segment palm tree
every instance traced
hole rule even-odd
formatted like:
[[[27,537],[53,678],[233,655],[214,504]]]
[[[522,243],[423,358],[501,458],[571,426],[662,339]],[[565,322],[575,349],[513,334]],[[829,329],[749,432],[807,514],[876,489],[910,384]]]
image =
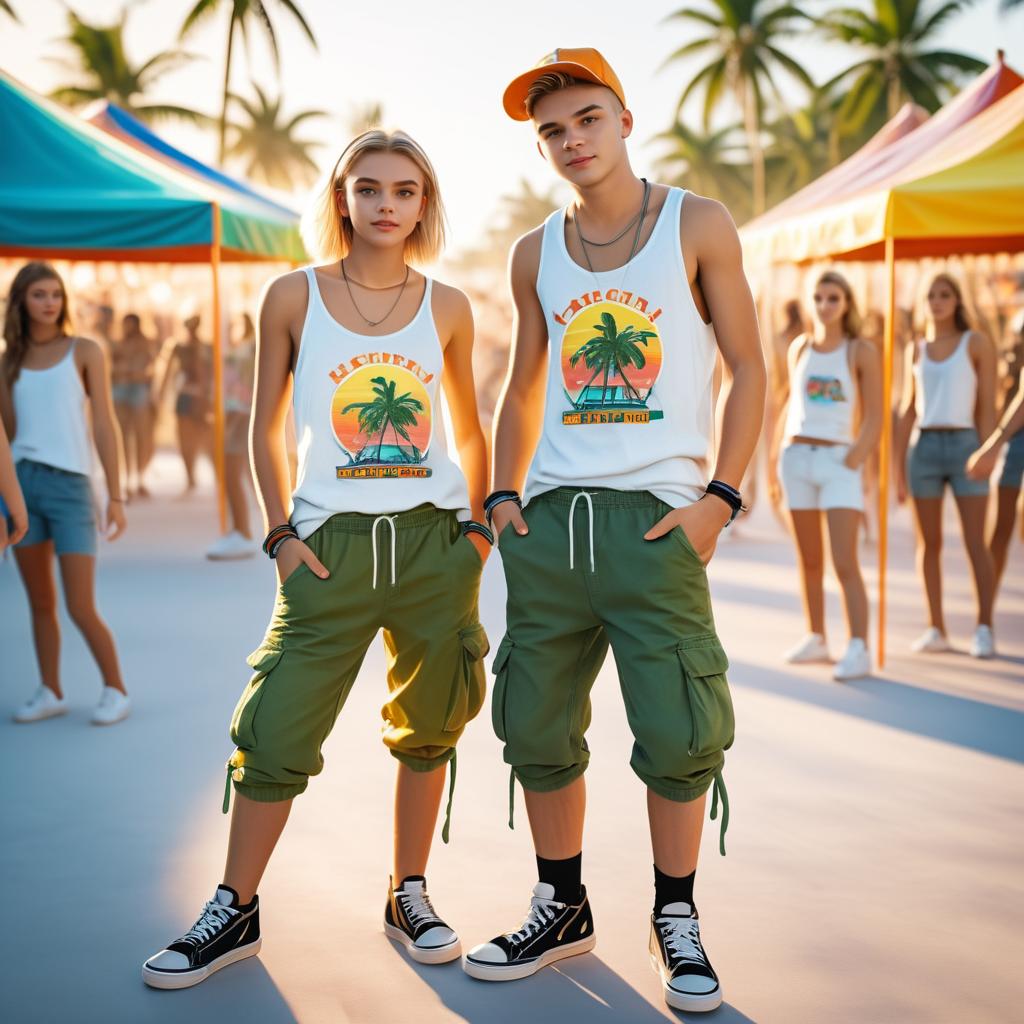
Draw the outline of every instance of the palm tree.
[[[736,210],[745,200],[749,211],[749,185],[745,177],[743,167],[735,158],[742,152],[735,141],[739,126],[735,124],[714,131],[704,132],[693,131],[678,118],[671,128],[658,134],[654,139],[666,143],[668,148],[656,161],[657,168],[668,176],[669,182],[723,202],[728,205],[737,219],[743,219]]]
[[[849,7],[834,9],[821,20],[820,27],[826,36],[855,46],[866,54],[865,58],[845,69],[824,85],[824,89],[841,88],[846,95],[839,109],[840,124],[846,126],[857,123],[884,106],[887,118],[892,118],[908,98],[930,111],[936,111],[954,91],[963,73],[983,71],[986,66],[983,61],[959,52],[929,48],[941,27],[965,6],[964,0],[945,0],[929,13],[927,0],[871,0],[871,12]]]
[[[255,22],[264,32],[270,45],[276,73],[280,71],[280,56],[276,33],[268,8],[271,0],[197,0],[185,19],[180,32],[180,38],[184,39],[197,25],[224,7],[229,7],[229,17],[221,113],[219,124],[219,162],[223,164],[226,148],[227,114],[230,95],[230,76],[234,42],[236,31],[241,34],[244,44],[248,46],[248,28]],[[300,25],[313,47],[317,48],[316,40],[307,22],[293,0],[276,0]]]
[[[372,128],[378,128],[384,123],[384,106],[378,101],[374,101],[352,107],[348,119],[348,131],[353,136],[358,136],[363,132]]]
[[[602,312],[601,323],[592,325],[599,333],[583,344],[570,356],[570,366],[575,367],[582,358],[586,367],[594,372],[582,389],[578,401],[582,401],[595,378],[603,371],[601,406],[606,404],[608,392],[608,381],[611,374],[617,374],[624,382],[626,395],[642,401],[641,394],[625,374],[625,367],[631,365],[641,370],[646,364],[646,356],[639,346],[647,346],[648,339],[657,336],[657,332],[644,329],[637,331],[632,325],[628,325],[620,332],[612,313]]]
[[[68,33],[62,41],[74,54],[74,59],[50,58],[81,76],[79,83],[59,87],[51,93],[52,98],[74,108],[98,100],[110,100],[146,121],[164,117],[173,116],[200,123],[206,120],[205,116],[193,110],[178,105],[141,102],[140,98],[152,87],[160,76],[192,59],[190,55],[177,50],[158,53],[140,65],[132,65],[125,51],[124,38],[127,10],[122,10],[119,21],[109,26],[90,25],[69,8],[68,13]]]
[[[488,228],[480,247],[465,251],[454,263],[460,270],[486,270],[504,272],[509,251],[517,239],[540,224],[560,205],[553,187],[543,192],[538,191],[525,179],[521,179],[518,192],[507,194],[501,197],[494,224]]]
[[[258,85],[252,84],[256,95],[255,102],[231,93],[230,99],[240,106],[246,117],[246,122],[229,125],[231,140],[225,155],[246,161],[245,173],[248,177],[287,191],[297,184],[304,184],[315,178],[318,168],[309,151],[317,144],[313,141],[296,138],[294,134],[299,125],[308,119],[325,116],[323,111],[315,110],[304,110],[285,121],[282,117],[280,96],[272,101]]]
[[[388,427],[392,428],[399,454],[401,450],[400,438],[408,442],[411,449],[411,456],[408,461],[420,462],[421,454],[417,447],[413,444],[406,428],[417,425],[418,421],[415,413],[424,411],[423,403],[409,392],[396,397],[396,382],[380,376],[370,379],[374,386],[373,391],[376,397],[370,402],[351,403],[342,408],[343,415],[354,409],[359,409],[358,421],[360,430],[367,438],[379,433],[377,448],[377,462],[381,461],[384,438]]]
[[[670,15],[668,20],[676,20],[698,25],[710,32],[683,45],[666,59],[665,64],[707,52],[712,59],[693,78],[682,93],[678,105],[680,109],[699,89],[704,91],[704,126],[708,127],[713,114],[728,93],[741,110],[752,166],[752,186],[754,214],[763,213],[765,202],[765,171],[761,137],[766,92],[770,91],[782,106],[783,100],[773,72],[780,68],[808,88],[814,87],[804,68],[778,47],[779,38],[790,35],[798,23],[808,18],[803,11],[784,0],[710,0],[714,8],[712,12],[683,8]]]

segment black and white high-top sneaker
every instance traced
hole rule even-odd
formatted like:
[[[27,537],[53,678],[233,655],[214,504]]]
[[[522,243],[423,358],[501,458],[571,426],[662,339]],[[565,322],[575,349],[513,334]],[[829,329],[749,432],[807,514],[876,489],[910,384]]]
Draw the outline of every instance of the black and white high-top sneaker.
[[[697,912],[688,902],[675,902],[664,906],[660,914],[652,914],[650,942],[649,946],[652,966],[661,979],[667,1004],[675,1009],[693,1012],[709,1011],[718,1007],[722,1001],[721,989],[717,975],[710,963],[701,942]]]
[[[539,881],[534,888],[530,911],[518,932],[501,935],[472,949],[463,962],[465,972],[474,978],[490,981],[514,980],[530,976],[546,965],[593,949],[596,942],[591,911],[585,887],[581,887],[581,901],[576,905],[554,901],[554,886]]]
[[[426,891],[426,882],[422,876],[408,876],[397,889],[389,886],[389,896],[384,915],[384,930],[387,935],[404,945],[411,957],[419,963],[430,964],[447,963],[461,956],[461,944],[457,935],[437,914]]]
[[[258,953],[261,946],[258,897],[245,907],[239,906],[237,893],[228,886],[220,885],[213,898],[204,907],[199,919],[185,935],[146,961],[142,969],[143,981],[149,986],[162,989],[176,989],[194,986],[224,967]]]

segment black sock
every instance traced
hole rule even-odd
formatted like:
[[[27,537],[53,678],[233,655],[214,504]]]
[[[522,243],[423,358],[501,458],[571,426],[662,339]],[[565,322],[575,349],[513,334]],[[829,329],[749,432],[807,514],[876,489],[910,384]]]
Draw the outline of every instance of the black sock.
[[[665,874],[655,864],[654,868],[655,882],[655,891],[654,914],[660,914],[666,905],[678,902],[688,903],[695,912],[693,894],[695,875],[695,871],[684,877],[678,877]]]
[[[582,852],[572,857],[560,860],[550,860],[537,856],[539,881],[551,884],[555,888],[554,899],[559,902],[574,905],[579,903],[582,895],[581,884],[581,872]]]

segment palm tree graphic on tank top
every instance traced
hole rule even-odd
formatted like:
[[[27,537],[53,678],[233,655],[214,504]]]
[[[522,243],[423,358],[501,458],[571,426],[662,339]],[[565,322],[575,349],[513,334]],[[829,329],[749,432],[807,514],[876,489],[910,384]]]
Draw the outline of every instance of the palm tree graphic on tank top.
[[[331,405],[332,424],[337,441],[348,455],[348,463],[336,468],[338,478],[428,477],[432,470],[424,466],[430,439],[430,399],[425,387],[414,374],[404,368],[383,364],[374,364],[355,371],[337,386]]]
[[[583,309],[567,324],[562,343],[562,368],[565,394],[572,408],[563,412],[563,425],[585,425],[599,423],[645,423],[664,417],[661,409],[651,407],[654,386],[661,369],[663,355],[659,332],[654,324],[640,311],[616,302],[604,301]]]

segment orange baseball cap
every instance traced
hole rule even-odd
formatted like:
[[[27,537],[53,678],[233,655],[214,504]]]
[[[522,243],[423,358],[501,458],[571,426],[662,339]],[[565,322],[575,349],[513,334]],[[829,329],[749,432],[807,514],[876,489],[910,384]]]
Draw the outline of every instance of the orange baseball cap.
[[[605,59],[595,48],[558,48],[545,56],[530,70],[516,77],[505,90],[503,97],[503,105],[506,112],[513,120],[526,121],[530,119],[526,109],[526,101],[529,88],[540,77],[551,72],[563,72],[585,81],[609,87],[625,107],[624,91],[617,76]]]

